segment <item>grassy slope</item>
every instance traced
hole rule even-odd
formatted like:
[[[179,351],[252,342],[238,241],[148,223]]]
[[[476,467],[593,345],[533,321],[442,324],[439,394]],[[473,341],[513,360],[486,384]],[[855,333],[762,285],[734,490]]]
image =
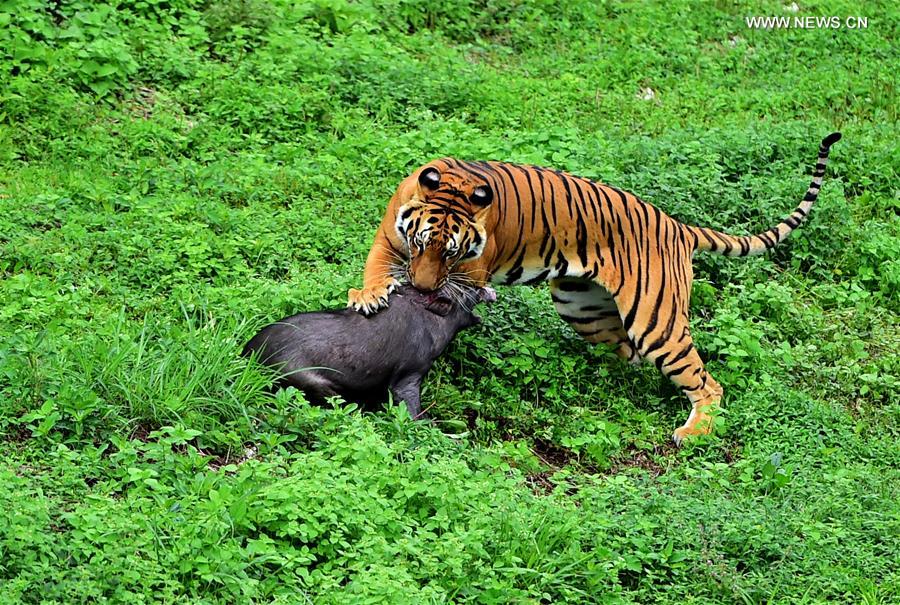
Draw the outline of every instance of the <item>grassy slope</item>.
[[[0,453],[0,602],[50,602],[393,602],[893,602],[900,598],[900,383],[897,87],[892,56],[900,19],[892,2],[868,6],[869,30],[753,31],[743,25],[748,14],[782,14],[781,1],[750,10],[722,2],[688,10],[669,5],[464,1],[452,11],[440,2],[286,3],[255,0],[204,10],[201,2],[125,3],[117,14],[66,3],[58,20],[23,0],[8,32],[30,32],[26,49],[42,49],[38,59],[7,55],[0,81]],[[693,306],[696,341],[727,394],[722,434],[679,452],[666,445],[687,412],[687,402],[651,368],[626,366],[580,342],[555,316],[545,290],[503,289],[481,328],[461,336],[430,378],[424,396],[443,429],[412,425],[397,407],[372,415],[311,408],[292,395],[266,396],[263,376],[236,356],[259,325],[289,313],[344,303],[347,288],[358,284],[370,237],[393,187],[410,169],[439,154],[548,164],[633,190],[683,221],[740,233],[759,232],[790,211],[805,189],[819,137],[842,130],[812,221],[771,256],[744,260],[698,257]],[[815,3],[802,14],[858,14],[853,3]],[[115,71],[103,76],[86,62],[95,59]]]

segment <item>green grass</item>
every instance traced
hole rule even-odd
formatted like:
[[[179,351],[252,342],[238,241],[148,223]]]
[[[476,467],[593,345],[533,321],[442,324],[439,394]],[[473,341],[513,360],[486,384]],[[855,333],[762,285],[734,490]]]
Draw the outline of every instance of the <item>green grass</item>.
[[[894,3],[802,2],[799,15],[869,16],[868,30],[749,30],[745,16],[786,14],[783,2],[695,4],[543,1],[267,0],[107,2],[14,0],[0,10],[0,603],[894,603],[900,599],[900,222],[896,51],[900,14]],[[312,408],[296,392],[270,394],[263,370],[238,356],[241,346],[264,324],[295,312],[345,304],[347,288],[359,286],[365,255],[388,198],[411,169],[443,154],[559,167],[633,191],[682,221],[742,234],[763,231],[791,211],[806,190],[819,139],[833,130],[843,131],[811,220],[771,255],[743,260],[698,255],[692,305],[694,339],[726,394],[718,433],[677,451],[668,438],[688,413],[688,402],[652,367],[632,367],[584,343],[556,316],[545,289],[501,289],[482,326],[461,334],[429,377],[422,396],[437,424],[412,423],[401,406],[363,415],[353,406]]]

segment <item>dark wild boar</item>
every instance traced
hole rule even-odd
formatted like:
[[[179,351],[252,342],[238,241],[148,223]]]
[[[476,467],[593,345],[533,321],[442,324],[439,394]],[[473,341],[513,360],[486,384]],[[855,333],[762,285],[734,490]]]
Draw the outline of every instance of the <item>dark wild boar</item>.
[[[265,327],[247,343],[241,355],[248,356],[255,353],[258,361],[280,372],[278,387],[292,386],[303,391],[311,402],[320,403],[329,397],[336,396],[365,405],[384,403],[390,390],[396,400],[404,400],[411,417],[421,417],[420,385],[433,363],[460,330],[477,324],[481,320],[471,311],[478,302],[496,300],[496,294],[490,287],[467,290],[451,298],[444,292],[421,293],[410,285],[402,285],[391,297],[389,307],[374,316],[367,317],[349,308],[296,314]]]

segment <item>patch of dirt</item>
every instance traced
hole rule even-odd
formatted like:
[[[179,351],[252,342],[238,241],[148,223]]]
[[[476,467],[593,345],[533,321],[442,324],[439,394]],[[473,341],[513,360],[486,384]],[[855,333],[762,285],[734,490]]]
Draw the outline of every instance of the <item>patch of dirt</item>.
[[[198,449],[201,454],[212,457],[207,464],[208,468],[215,471],[230,464],[238,466],[250,460],[257,458],[259,453],[257,446],[251,444],[244,447],[240,456],[234,457],[231,451],[224,455],[213,455]]]
[[[464,412],[466,418],[466,422],[467,428],[470,432],[474,432],[477,426],[476,422],[479,415],[477,411],[468,407]]]
[[[621,454],[614,459],[611,468],[604,474],[613,475],[635,468],[646,471],[654,478],[666,473],[671,468],[671,464],[664,464],[657,459],[661,457],[671,462],[670,456],[678,449],[673,443],[667,442],[654,446],[652,451],[645,450],[630,446]]]
[[[538,473],[530,474],[526,476],[525,481],[534,494],[539,495],[550,495],[557,485],[551,481],[550,478],[554,473],[556,471],[545,471]]]
[[[554,470],[558,470],[566,466],[579,463],[578,456],[575,452],[548,441],[541,439],[535,439],[532,451],[543,463]]]
[[[12,443],[23,443],[31,439],[32,435],[30,429],[22,425],[14,425],[9,428],[9,432],[4,437],[4,441]]]
[[[136,424],[129,437],[130,440],[135,440],[140,441],[145,443],[149,441],[150,429],[142,424]]]
[[[651,451],[630,446],[612,460],[609,468],[602,470],[579,459],[577,453],[545,440],[535,440],[532,451],[549,469],[536,473],[531,473],[526,476],[526,483],[536,495],[549,495],[559,485],[551,479],[557,471],[570,466],[579,473],[607,476],[615,475],[636,468],[647,472],[651,477],[656,478],[666,473],[675,463],[673,455],[678,448],[672,443],[657,444]],[[566,490],[571,495],[578,490],[573,486]]]
[[[736,441],[732,441],[724,448],[723,457],[726,463],[730,465],[736,460],[741,458],[742,445]]]
[[[154,107],[157,101],[157,94],[154,89],[142,86],[137,88],[133,98],[129,104],[129,108],[133,115],[146,120],[152,117]]]
[[[527,474],[525,480],[535,495],[549,495],[560,485],[566,485],[551,480],[554,474],[566,467],[572,466],[582,473],[589,474],[596,474],[598,469],[581,461],[575,452],[543,439],[536,439],[533,444],[531,451],[548,469],[540,472]],[[568,495],[573,495],[578,489],[573,485],[568,485],[565,490]]]
[[[59,220],[53,219],[51,220],[37,220],[30,222],[29,227],[33,230],[42,233],[61,228],[62,224]]]

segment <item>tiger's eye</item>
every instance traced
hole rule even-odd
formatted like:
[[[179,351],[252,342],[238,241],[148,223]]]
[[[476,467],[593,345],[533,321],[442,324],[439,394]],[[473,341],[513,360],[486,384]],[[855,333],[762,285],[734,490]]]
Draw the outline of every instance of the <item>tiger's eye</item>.
[[[480,186],[474,189],[470,197],[470,201],[474,204],[483,207],[488,205],[492,201],[493,195],[491,188],[487,186]]]

